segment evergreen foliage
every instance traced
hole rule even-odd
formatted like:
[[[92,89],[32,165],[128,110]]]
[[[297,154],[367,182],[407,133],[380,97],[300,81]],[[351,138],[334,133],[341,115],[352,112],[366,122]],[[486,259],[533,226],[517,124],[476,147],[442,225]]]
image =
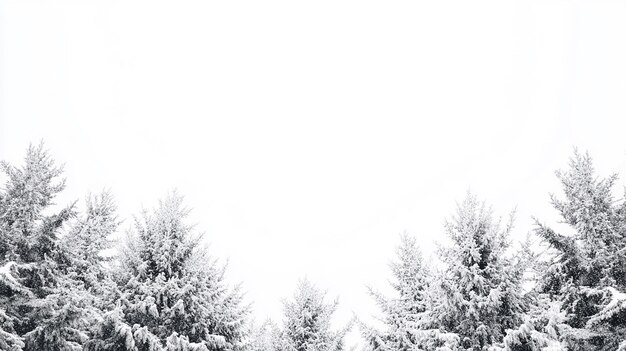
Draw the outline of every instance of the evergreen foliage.
[[[371,350],[395,350],[400,351],[423,350],[444,350],[457,348],[459,341],[458,334],[441,332],[432,315],[435,297],[433,293],[435,277],[424,264],[421,251],[417,245],[415,238],[404,232],[401,236],[401,242],[396,251],[397,261],[392,262],[391,267],[393,278],[392,287],[395,293],[395,297],[389,298],[370,288],[370,292],[383,313],[383,321],[386,327],[385,331],[379,331],[361,323],[361,328]]]
[[[613,197],[613,189],[617,176],[613,175],[602,179],[596,177],[591,157],[575,152],[566,171],[558,171],[557,176],[561,182],[565,198],[560,200],[556,195],[551,195],[552,204],[563,220],[572,230],[572,234],[561,234],[537,221],[536,233],[548,243],[552,251],[537,289],[537,293],[549,296],[564,316],[551,326],[553,333],[543,333],[560,344],[563,349],[578,350],[616,350],[626,336],[626,307],[623,303],[626,289],[625,263],[626,243],[624,236],[625,220],[625,206],[623,202],[616,202]],[[542,332],[541,328],[533,328],[534,332]]]
[[[248,351],[276,351],[281,350],[282,344],[282,333],[278,325],[268,318],[265,322],[258,326],[254,326],[253,330],[250,336],[248,347]]]
[[[510,243],[509,238],[513,225],[513,216],[503,229],[499,222],[493,219],[491,210],[477,200],[475,196],[468,194],[465,200],[459,205],[455,216],[445,224],[446,233],[453,245],[441,250],[440,256],[446,268],[440,281],[442,296],[434,310],[437,319],[444,330],[458,334],[461,339],[461,347],[470,350],[481,350],[502,341],[507,329],[516,328],[522,322],[525,305],[521,289],[523,274],[523,266],[509,259],[507,253]]]
[[[285,317],[282,335],[281,350],[288,351],[340,351],[344,349],[344,337],[350,327],[350,324],[341,330],[337,331],[332,330],[331,325],[331,319],[333,314],[336,310],[338,303],[336,300],[330,304],[325,302],[325,293],[313,286],[306,278],[299,283],[292,300],[285,301],[284,305]]]
[[[327,303],[325,293],[306,280],[300,282],[292,298],[284,302],[284,319],[281,326],[269,321],[251,329],[248,319],[249,309],[238,286],[231,287],[225,281],[225,267],[212,258],[202,244],[203,236],[187,223],[189,211],[183,205],[183,198],[174,192],[165,197],[152,211],[142,211],[121,243],[112,240],[121,224],[111,192],[87,196],[83,210],[73,203],[61,208],[53,202],[66,186],[62,171],[42,145],[28,147],[22,167],[0,163],[6,182],[0,192],[0,351],[344,351],[345,337],[352,323],[336,331],[331,324],[338,302]],[[626,351],[626,202],[615,198],[616,175],[598,179],[590,155],[574,153],[567,170],[556,172],[564,190],[562,196],[551,195],[551,202],[568,230],[560,230],[536,220],[535,232],[548,249],[540,254],[527,242],[517,254],[510,252],[513,217],[503,226],[490,209],[469,193],[444,228],[450,244],[437,251],[439,265],[424,261],[415,237],[403,234],[391,267],[393,296],[386,296],[373,289],[368,290],[381,312],[382,329],[359,322],[368,351],[610,351]],[[528,272],[537,278],[534,285],[524,285]]]
[[[62,229],[75,215],[74,203],[55,212],[53,199],[65,188],[65,180],[60,178],[63,169],[57,165],[42,145],[28,147],[24,166],[16,167],[4,162],[0,166],[8,178],[0,197],[0,283],[0,346],[6,350],[49,350],[53,351],[79,350],[88,338],[86,332],[89,319],[93,317],[94,310],[90,306],[91,296],[83,289],[83,285],[72,273],[73,255],[65,249],[60,238]]]
[[[332,317],[337,308],[338,302],[326,303],[325,298],[326,294],[318,289],[306,279],[300,281],[292,299],[284,301],[284,318],[282,327],[278,326],[269,319],[254,331],[248,350],[253,351],[340,351],[344,350],[344,337],[351,327],[353,322],[348,323],[345,327],[339,330],[333,330],[331,323]]]
[[[224,268],[208,257],[206,251],[199,243],[203,236],[194,232],[192,227],[185,223],[188,212],[182,205],[182,197],[174,193],[165,198],[151,214],[145,211],[135,221],[134,230],[129,234],[120,256],[120,264],[116,273],[119,293],[114,302],[116,308],[107,313],[94,338],[87,344],[87,350],[166,350],[170,351],[197,350],[242,350],[245,333],[245,325],[248,309],[242,303],[242,296],[238,288],[230,289],[224,281]]]

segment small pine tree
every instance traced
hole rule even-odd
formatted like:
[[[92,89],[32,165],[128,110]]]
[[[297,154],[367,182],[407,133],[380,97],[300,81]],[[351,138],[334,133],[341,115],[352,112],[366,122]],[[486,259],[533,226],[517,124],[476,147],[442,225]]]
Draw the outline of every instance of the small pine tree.
[[[385,325],[385,331],[378,331],[370,327],[360,324],[363,330],[370,349],[374,351],[383,350],[409,351],[442,349],[446,347],[453,350],[458,343],[458,335],[442,333],[436,328],[436,324],[431,318],[430,313],[433,301],[432,288],[433,277],[423,262],[422,255],[417,245],[415,238],[405,233],[401,237],[401,242],[396,251],[397,261],[390,264],[394,280],[392,286],[396,295],[392,298],[388,298],[370,288],[370,293],[374,298],[384,314],[382,320]]]
[[[271,320],[268,319],[259,326],[253,326],[248,346],[247,351],[281,351],[281,339],[282,341],[281,331],[278,325]]]
[[[344,347],[344,338],[350,327],[351,323],[342,330],[334,331],[331,327],[331,318],[337,307],[338,301],[329,304],[325,303],[325,294],[312,285],[308,280],[304,279],[299,284],[292,300],[285,302],[285,318],[280,340],[278,344],[281,351],[341,351]]]

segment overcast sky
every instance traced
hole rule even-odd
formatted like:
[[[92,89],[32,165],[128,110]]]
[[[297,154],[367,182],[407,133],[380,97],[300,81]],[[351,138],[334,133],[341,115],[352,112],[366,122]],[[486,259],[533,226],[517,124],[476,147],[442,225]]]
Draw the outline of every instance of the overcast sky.
[[[399,232],[406,230],[417,236],[427,254],[433,250],[433,241],[442,240],[442,223],[469,189],[493,205],[501,216],[518,206],[517,236],[522,237],[530,230],[530,215],[554,221],[547,194],[560,191],[553,171],[565,167],[574,147],[591,152],[601,173],[626,172],[626,1],[335,1],[0,1],[0,159],[19,162],[30,142],[44,141],[57,160],[66,164],[68,188],[60,202],[81,198],[90,191],[111,188],[125,219],[175,187],[185,196],[199,229],[205,231],[214,256],[229,260],[229,279],[242,282],[258,318],[281,318],[281,298],[290,296],[298,279],[305,276],[340,299],[339,320],[348,319],[353,311],[366,318],[376,311],[364,288],[367,284],[384,289]]]

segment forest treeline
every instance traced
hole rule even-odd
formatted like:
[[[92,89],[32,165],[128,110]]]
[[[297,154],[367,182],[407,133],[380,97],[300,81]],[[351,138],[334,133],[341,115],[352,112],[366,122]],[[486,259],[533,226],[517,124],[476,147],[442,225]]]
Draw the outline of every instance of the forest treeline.
[[[390,270],[394,294],[388,297],[371,288],[372,303],[380,308],[380,325],[375,326],[357,319],[341,328],[333,327],[332,318],[337,305],[312,283],[302,279],[291,298],[285,301],[283,320],[253,324],[249,305],[244,301],[240,288],[225,283],[225,266],[206,252],[203,235],[189,224],[183,198],[175,192],[166,195],[152,210],[144,210],[134,217],[131,229],[123,233],[121,240],[112,241],[121,226],[114,198],[107,192],[87,196],[85,203],[55,204],[55,197],[66,188],[62,170],[42,144],[29,147],[22,165],[0,164],[6,181],[0,192],[0,350],[21,351],[166,351],[341,351],[347,349],[344,339],[350,328],[358,328],[364,340],[364,351],[549,350],[626,350],[626,202],[614,197],[617,176],[596,176],[590,156],[575,151],[566,170],[556,172],[563,188],[549,200],[569,230],[563,234],[536,218],[530,240],[514,245],[511,237],[514,215],[503,220],[474,195],[468,194],[442,228],[450,242],[437,251],[438,264],[425,262],[414,237],[403,234]]]

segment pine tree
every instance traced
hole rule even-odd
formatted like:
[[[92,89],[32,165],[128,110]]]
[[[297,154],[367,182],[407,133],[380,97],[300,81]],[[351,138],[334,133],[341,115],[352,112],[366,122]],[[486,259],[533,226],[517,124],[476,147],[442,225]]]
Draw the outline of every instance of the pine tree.
[[[436,324],[431,315],[433,299],[431,295],[433,287],[431,283],[434,277],[424,265],[421,253],[417,245],[415,238],[405,233],[401,236],[401,242],[396,251],[397,261],[390,264],[394,280],[392,284],[395,294],[394,298],[388,298],[370,288],[370,293],[374,298],[384,314],[382,320],[385,325],[385,331],[378,331],[365,325],[361,325],[371,350],[389,350],[404,351],[455,349],[458,343],[458,336],[451,333],[443,333],[436,329]]]
[[[110,260],[106,257],[102,255],[103,251],[113,248],[112,236],[116,231],[120,224],[117,214],[117,207],[110,192],[106,190],[100,194],[87,196],[85,203],[85,213],[77,217],[68,234],[63,237],[63,244],[72,251],[76,260],[81,262],[80,270],[91,268],[98,269],[105,262]]]
[[[331,318],[338,305],[337,300],[329,304],[325,302],[325,293],[319,290],[304,278],[299,284],[292,300],[285,302],[284,307],[285,317],[281,340],[277,343],[281,351],[340,351],[344,349],[344,337],[351,327],[351,323],[339,331],[331,330]]]
[[[81,282],[83,286],[93,297],[93,305],[101,310],[107,310],[106,302],[108,294],[115,291],[110,268],[111,256],[102,256],[106,251],[110,251],[113,246],[112,237],[120,225],[117,214],[117,207],[110,192],[105,191],[98,195],[89,195],[86,199],[84,213],[78,215],[71,225],[68,233],[62,237],[62,246],[71,254],[72,264],[69,270],[73,278]]]
[[[87,350],[131,350],[135,351],[152,350],[240,350],[243,346],[247,308],[242,303],[242,296],[238,288],[229,289],[224,282],[224,269],[209,257],[200,243],[202,236],[194,232],[192,227],[185,223],[188,212],[182,205],[182,197],[174,193],[162,200],[152,214],[145,211],[135,221],[134,231],[129,233],[127,241],[121,251],[118,284],[121,296],[115,300],[116,308],[107,313],[95,336],[87,345]]]
[[[578,350],[615,350],[626,337],[626,297],[626,240],[624,235],[626,226],[626,204],[615,202],[612,192],[617,176],[615,175],[602,179],[596,177],[591,157],[574,152],[567,171],[558,171],[557,176],[562,184],[565,197],[564,201],[551,194],[552,204],[559,213],[564,222],[573,229],[573,234],[561,234],[537,221],[536,233],[548,243],[552,251],[537,291],[552,298],[564,316],[561,321],[554,329],[553,338],[560,341],[567,349]]]
[[[259,326],[254,326],[250,338],[247,350],[250,351],[280,351],[282,339],[281,331],[278,325],[269,319]]]
[[[0,196],[0,279],[0,347],[9,350],[78,350],[88,337],[84,332],[87,327],[86,317],[91,314],[88,296],[79,282],[72,278],[68,268],[73,264],[71,255],[63,248],[59,236],[63,227],[75,214],[73,204],[53,214],[45,214],[51,212],[55,196],[64,189],[65,179],[59,179],[62,171],[41,144],[36,147],[30,145],[25,158],[25,166],[18,168],[4,162],[0,166],[8,178],[6,185]]]
[[[516,263],[507,257],[509,238],[513,223],[512,219],[503,230],[499,221],[494,221],[491,210],[478,202],[475,196],[468,194],[465,200],[458,206],[456,215],[445,226],[447,236],[451,239],[451,246],[440,250],[440,255],[445,267],[445,271],[440,279],[440,296],[433,309],[433,315],[444,331],[458,334],[462,348],[469,350],[485,350],[491,346],[502,341],[507,329],[517,328],[521,323],[525,305],[521,290],[523,272]]]

